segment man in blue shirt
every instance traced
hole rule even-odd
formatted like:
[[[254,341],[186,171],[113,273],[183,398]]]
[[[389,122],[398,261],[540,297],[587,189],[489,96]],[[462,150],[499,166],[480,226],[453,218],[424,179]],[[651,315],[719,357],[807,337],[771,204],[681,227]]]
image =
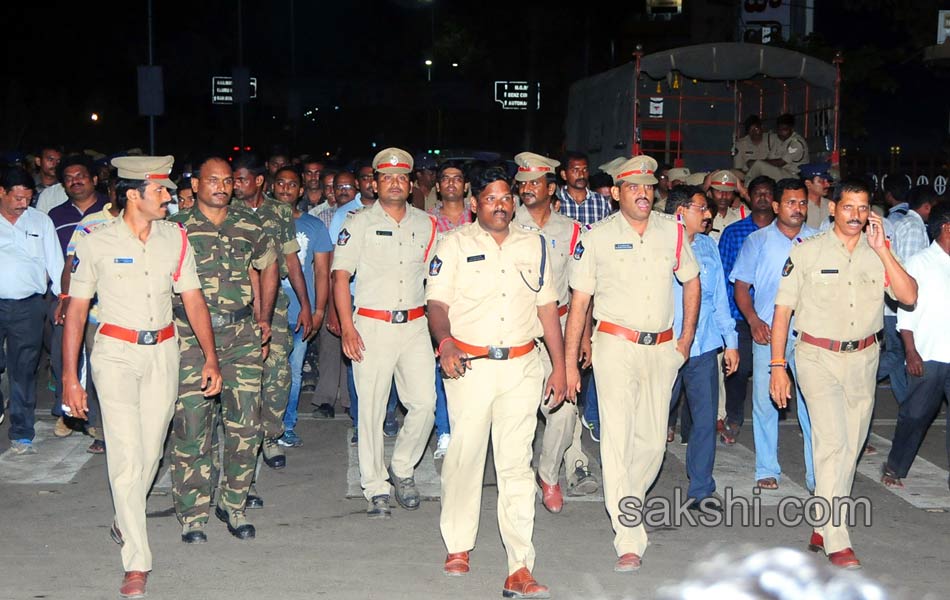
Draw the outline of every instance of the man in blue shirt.
[[[749,325],[753,340],[753,406],[756,465],[755,472],[756,486],[765,489],[777,489],[782,472],[778,460],[778,411],[772,402],[769,391],[769,374],[771,330],[775,299],[784,266],[793,245],[819,232],[805,225],[808,200],[804,184],[798,179],[779,180],[776,187],[777,197],[773,204],[776,220],[770,225],[749,235],[742,247],[730,276],[735,285],[735,301]],[[806,473],[806,487],[813,491],[815,484],[812,454],[811,428],[806,405],[799,390],[798,395],[798,419],[802,430]],[[794,374],[795,369],[792,348],[795,336],[789,336],[787,347],[788,364]],[[750,292],[751,288],[755,290],[754,301]]]
[[[738,341],[734,320],[730,314],[725,288],[725,280],[716,243],[708,236],[702,233],[713,219],[709,201],[700,186],[679,186],[671,190],[664,211],[675,216],[683,223],[688,240],[700,266],[701,300],[695,338],[690,348],[689,361],[680,368],[673,387],[671,406],[679,397],[680,391],[685,389],[686,398],[692,420],[686,459],[686,466],[689,479],[688,497],[692,499],[691,509],[705,510],[707,505],[703,502],[715,492],[715,482],[712,475],[716,449],[716,421],[718,406],[718,352],[725,346],[724,360],[727,375],[734,373],[739,362]],[[679,337],[683,326],[682,285],[675,278],[673,282],[674,302],[674,336]]]
[[[735,319],[740,359],[736,372],[725,380],[726,396],[726,417],[723,429],[720,435],[723,442],[730,445],[734,443],[744,421],[744,407],[746,399],[748,378],[752,375],[752,336],[748,325],[735,303],[734,296],[734,285],[728,278],[734,266],[740,250],[747,237],[754,232],[771,224],[775,217],[772,205],[775,193],[775,182],[767,176],[760,176],[748,183],[748,191],[751,202],[751,215],[726,227],[720,237],[718,247],[726,283],[726,293],[731,315]]]
[[[52,222],[46,215],[29,206],[36,187],[33,178],[20,168],[12,168],[3,174],[0,184],[0,252],[4,259],[4,275],[0,280],[0,353],[6,342],[6,350],[0,361],[0,369],[9,369],[11,395],[9,407],[11,424],[8,433],[13,454],[35,454],[33,446],[35,415],[35,374],[42,342],[44,318],[47,306],[42,297],[51,281],[53,294],[60,294],[60,280],[64,259]],[[3,398],[0,394],[0,412],[3,406]]]
[[[320,330],[324,316],[329,290],[329,273],[330,255],[333,249],[327,229],[320,220],[300,210],[297,200],[302,197],[304,191],[299,173],[293,167],[287,166],[278,169],[275,174],[273,188],[275,199],[292,207],[296,236],[299,247],[298,255],[305,281],[309,301],[313,309],[313,336]],[[294,430],[297,420],[303,366],[309,339],[304,337],[302,328],[293,332],[292,350],[288,358],[291,376],[287,407],[283,417],[284,433],[277,443],[286,447],[298,447],[302,445],[302,441]],[[281,285],[289,301],[288,310],[288,323],[296,323],[302,308],[288,278],[282,278]]]

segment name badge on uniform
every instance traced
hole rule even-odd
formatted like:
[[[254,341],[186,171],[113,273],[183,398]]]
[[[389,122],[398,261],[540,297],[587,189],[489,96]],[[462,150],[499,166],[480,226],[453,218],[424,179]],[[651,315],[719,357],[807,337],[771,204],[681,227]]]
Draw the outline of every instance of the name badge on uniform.
[[[134,262],[132,258],[128,257],[123,257],[119,258],[115,258],[114,261],[115,264],[131,264]]]
[[[375,232],[377,236],[386,236],[390,237],[394,235],[392,231],[378,230]]]
[[[485,260],[485,255],[477,255],[473,256],[466,257],[466,261],[469,263],[481,261]]]
[[[633,249],[633,244],[631,243],[619,243],[614,245],[615,250],[629,250]]]
[[[839,270],[837,269],[823,269],[819,272],[822,274],[839,274]]]

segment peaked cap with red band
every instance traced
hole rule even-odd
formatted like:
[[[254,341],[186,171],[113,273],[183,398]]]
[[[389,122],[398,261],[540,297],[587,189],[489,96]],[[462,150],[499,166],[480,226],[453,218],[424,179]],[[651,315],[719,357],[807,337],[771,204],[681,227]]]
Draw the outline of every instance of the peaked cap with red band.
[[[112,166],[116,168],[118,177],[123,179],[153,181],[169,189],[176,190],[177,186],[169,177],[174,161],[174,156],[127,156],[114,158],[111,162]]]
[[[530,181],[544,176],[548,173],[554,174],[561,162],[530,152],[523,152],[515,155],[514,160],[518,166],[518,170],[515,176],[515,181]]]
[[[397,148],[386,148],[378,153],[373,159],[372,164],[375,171],[380,173],[395,174],[403,174],[410,173],[413,169],[414,162],[412,156],[404,150]]]
[[[655,175],[658,165],[654,159],[648,156],[642,155],[633,157],[614,169],[614,180],[618,186],[620,181],[645,185],[656,185],[658,181]]]

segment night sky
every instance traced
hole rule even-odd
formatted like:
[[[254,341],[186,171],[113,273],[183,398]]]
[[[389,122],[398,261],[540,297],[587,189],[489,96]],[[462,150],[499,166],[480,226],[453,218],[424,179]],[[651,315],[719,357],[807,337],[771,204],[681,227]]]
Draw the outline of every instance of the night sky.
[[[405,0],[371,1],[244,0],[244,62],[259,81],[260,96],[247,106],[245,143],[261,150],[281,142],[296,152],[333,153],[348,158],[373,154],[372,144],[497,150],[514,154],[526,141],[542,152],[559,152],[569,83],[628,61],[636,41],[646,41],[647,50],[659,50],[663,40],[644,38],[643,2],[600,2],[577,4]],[[5,57],[0,149],[31,151],[44,141],[109,153],[132,147],[148,148],[147,119],[137,116],[136,65],[147,63],[146,0],[128,0],[121,11],[106,9],[116,3],[3,2]],[[815,24],[822,43],[860,54],[859,82],[852,82],[843,106],[854,111],[849,127],[860,136],[844,143],[878,149],[897,144],[909,151],[937,153],[947,136],[946,78],[938,79],[916,59],[899,52],[881,57],[881,48],[911,47],[906,20],[891,18],[904,2],[818,2]],[[154,61],[164,67],[165,115],[156,119],[158,153],[188,154],[209,150],[224,152],[239,143],[237,107],[211,105],[211,76],[228,74],[238,60],[237,1],[154,0]],[[492,81],[534,79],[542,81],[542,106],[528,135],[524,122],[526,113],[500,110],[491,99]],[[935,42],[936,12],[920,21],[920,38]],[[430,83],[423,62],[433,60]],[[857,13],[847,12],[847,5],[864,5]],[[682,45],[687,41],[671,39],[666,46]],[[92,111],[100,114],[99,122],[90,121]],[[730,3],[719,0],[725,14]]]

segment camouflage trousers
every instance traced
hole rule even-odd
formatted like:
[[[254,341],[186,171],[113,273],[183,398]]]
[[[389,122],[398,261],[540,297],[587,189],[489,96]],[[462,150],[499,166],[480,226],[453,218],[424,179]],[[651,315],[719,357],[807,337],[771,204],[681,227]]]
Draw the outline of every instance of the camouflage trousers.
[[[217,329],[214,333],[223,383],[222,393],[218,397],[204,398],[201,389],[201,369],[204,359],[194,334],[186,323],[178,321],[181,338],[181,362],[179,392],[172,428],[171,469],[174,507],[180,522],[184,524],[208,520],[213,487],[219,482],[212,480],[212,434],[219,402],[224,432],[224,449],[221,470],[219,503],[228,510],[243,510],[254,473],[256,458],[261,442],[260,407],[260,392],[262,368],[259,330],[250,317],[242,322]]]
[[[287,407],[291,378],[289,355],[292,345],[291,327],[297,324],[288,324],[288,315],[286,303],[283,293],[279,291],[278,306],[275,310],[272,327],[272,337],[269,346],[269,354],[264,364],[261,394],[262,398],[261,419],[264,439],[275,439],[281,437],[284,431],[283,418]]]

